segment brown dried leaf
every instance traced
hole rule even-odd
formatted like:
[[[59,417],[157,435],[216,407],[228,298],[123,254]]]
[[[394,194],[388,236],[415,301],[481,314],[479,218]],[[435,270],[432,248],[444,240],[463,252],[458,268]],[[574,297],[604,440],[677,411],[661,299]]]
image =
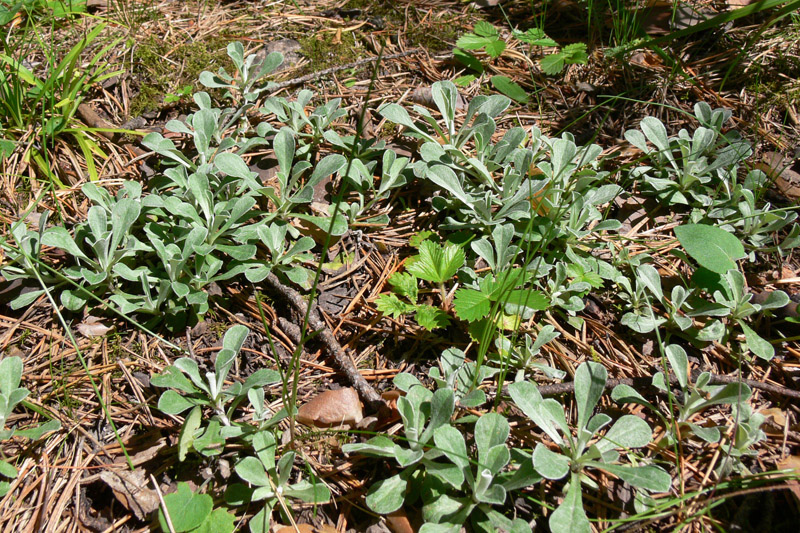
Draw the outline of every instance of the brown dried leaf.
[[[109,485],[118,501],[127,509],[132,512],[140,520],[145,520],[149,514],[158,509],[160,503],[156,491],[148,487],[149,481],[144,470],[139,469],[132,471],[126,469],[117,471],[109,470],[103,470],[100,474],[100,479]]]
[[[92,316],[88,316],[84,321],[76,326],[77,330],[84,336],[88,338],[97,337],[102,337],[112,329],[99,322],[99,318]]]
[[[800,456],[792,455],[777,463],[777,467],[782,470],[793,470],[794,473],[800,475]],[[796,480],[789,480],[787,484],[797,500],[800,502],[800,483]]]
[[[305,425],[321,427],[342,426],[355,426],[363,419],[362,405],[354,388],[343,388],[341,389],[325,391],[300,407],[297,413],[297,420]]]
[[[402,508],[389,514],[385,517],[389,529],[394,533],[416,533],[414,528],[412,526],[405,511]]]

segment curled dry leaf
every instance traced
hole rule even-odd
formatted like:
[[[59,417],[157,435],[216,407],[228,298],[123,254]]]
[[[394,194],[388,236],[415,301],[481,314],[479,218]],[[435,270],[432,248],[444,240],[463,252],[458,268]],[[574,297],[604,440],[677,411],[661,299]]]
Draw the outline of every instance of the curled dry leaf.
[[[321,427],[344,426],[356,426],[363,418],[362,406],[357,393],[354,388],[343,388],[341,389],[325,391],[300,407],[297,413],[297,420],[305,425]]]
[[[158,509],[160,503],[157,492],[148,486],[149,481],[143,469],[138,469],[133,471],[127,470],[103,470],[100,474],[100,479],[107,483],[117,499],[123,506],[134,514],[140,520],[145,520],[149,514]]]
[[[414,103],[433,109],[438,109],[434,101],[431,87],[420,87],[412,92],[409,96],[409,100]],[[456,102],[456,111],[465,111],[467,108],[467,100],[458,92]]]
[[[112,328],[105,325],[99,322],[99,318],[92,316],[88,316],[84,321],[76,326],[78,331],[84,336],[88,338],[97,337],[101,337],[108,333]]]

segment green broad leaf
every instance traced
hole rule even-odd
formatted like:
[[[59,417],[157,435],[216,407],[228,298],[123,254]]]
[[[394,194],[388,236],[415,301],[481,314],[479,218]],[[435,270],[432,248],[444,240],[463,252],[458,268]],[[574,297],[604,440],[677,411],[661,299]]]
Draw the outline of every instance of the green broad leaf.
[[[402,301],[394,294],[381,294],[375,299],[376,308],[381,312],[394,318],[398,318],[403,315],[413,312],[416,308],[416,306]]]
[[[453,307],[459,319],[473,322],[487,317],[491,311],[491,300],[488,294],[473,289],[465,288],[461,288],[456,291],[453,303]]]
[[[492,40],[486,43],[485,48],[486,53],[492,58],[498,58],[506,48],[506,44],[503,40],[498,39]]]
[[[13,391],[17,390],[20,383],[23,370],[23,363],[21,358],[17,356],[3,358],[0,362],[0,391],[4,396],[9,397]]]
[[[563,441],[557,429],[558,425],[554,419],[553,415],[546,409],[544,400],[536,385],[530,382],[523,381],[512,383],[508,388],[511,398],[527,417],[531,420],[547,434],[556,444],[561,445]],[[561,417],[563,417],[563,408]]]
[[[501,299],[507,305],[512,305],[537,310],[543,310],[548,308],[550,304],[549,299],[541,292],[534,290],[526,290],[521,289],[517,290],[513,290]]]
[[[474,25],[473,30],[476,35],[484,37],[498,37],[499,33],[497,29],[491,23],[481,20],[483,21],[479,21]]]
[[[584,64],[588,62],[588,56],[586,52],[587,47],[585,43],[573,43],[563,47],[561,53],[566,64]]]
[[[597,443],[597,448],[602,452],[617,448],[633,449],[644,447],[650,442],[652,435],[652,431],[648,424],[642,419],[634,415],[624,415],[616,421],[612,427],[607,431],[602,440]]]
[[[601,463],[597,462],[587,462],[586,465],[597,468],[615,475],[627,483],[633,486],[655,492],[666,492],[670,490],[672,480],[669,474],[660,467],[651,465],[641,466],[631,466]]]
[[[366,499],[367,506],[376,513],[383,514],[387,514],[398,510],[403,504],[407,490],[408,482],[400,473],[380,481],[372,485],[368,492]]]
[[[447,313],[436,307],[425,304],[415,306],[416,308],[415,319],[419,325],[429,331],[441,328],[445,328],[450,325],[451,319]]]
[[[559,73],[564,69],[565,63],[564,57],[561,52],[544,56],[540,61],[540,66],[543,72],[548,75],[555,75]]]
[[[494,40],[471,33],[467,33],[459,38],[456,43],[456,46],[465,50],[478,50],[483,48]]]
[[[186,418],[180,432],[179,436],[178,447],[179,461],[183,462],[191,448],[195,437],[195,433],[199,428],[202,421],[202,412],[200,406],[195,406]]]
[[[575,397],[577,405],[578,415],[578,428],[581,429],[585,428],[588,421],[591,416],[594,409],[603,393],[607,378],[607,371],[604,366],[598,363],[587,361],[579,366],[575,372],[574,383]]]
[[[775,354],[774,348],[771,343],[765,340],[746,324],[741,320],[737,321],[744,333],[747,346],[750,351],[758,357],[767,361],[772,359]]]
[[[312,503],[319,504],[326,503],[330,500],[331,496],[330,490],[323,483],[319,482],[313,483],[306,480],[284,487],[284,494],[290,497],[298,499],[307,503]]]
[[[583,533],[591,533],[591,527],[588,519],[585,513],[582,501],[580,478],[579,474],[572,474],[569,488],[565,498],[561,504],[553,513],[548,521],[551,531],[556,532]]]
[[[166,390],[161,396],[158,403],[158,409],[166,414],[175,415],[179,414],[195,406],[197,404],[191,401],[172,390]]]
[[[492,77],[490,80],[495,89],[512,99],[520,103],[527,103],[529,98],[527,92],[519,85],[506,76],[497,75]]]
[[[173,528],[176,533],[186,532],[197,528],[205,521],[212,511],[213,505],[212,497],[207,494],[194,494],[187,483],[180,481],[176,492],[164,496],[164,500]],[[162,508],[158,515],[159,523],[163,531],[170,531]]]
[[[193,530],[192,533],[232,533],[235,529],[236,516],[230,513],[226,509],[220,508],[214,510],[198,528]]]
[[[532,458],[534,467],[537,473],[546,479],[555,480],[561,479],[569,473],[570,465],[569,458],[559,453],[554,452],[549,449],[543,443],[537,443]]]
[[[478,74],[482,74],[484,70],[483,64],[473,55],[463,50],[457,48],[453,50],[453,57],[469,69],[478,73]],[[473,75],[471,75],[471,81],[477,78]],[[454,81],[455,85],[459,85],[460,84]],[[466,78],[467,76],[462,77]]]
[[[388,278],[388,282],[392,285],[394,292],[407,298],[412,302],[416,302],[418,297],[418,279],[409,273],[396,272]]]
[[[558,46],[557,42],[547,36],[541,28],[530,28],[524,32],[516,30],[513,31],[513,36],[519,40],[533,46]]]
[[[450,280],[464,263],[465,255],[461,247],[450,245],[444,246],[428,241],[423,241],[419,247],[420,254],[414,257],[412,264],[406,263],[406,270],[418,278],[438,284]]]
[[[703,267],[718,274],[724,274],[730,269],[739,269],[735,261],[743,258],[747,255],[740,240],[732,234],[720,227],[700,224],[686,224],[673,229],[676,237],[687,253]]]
[[[13,479],[17,477],[18,473],[17,469],[11,464],[5,461],[0,460],[0,476],[3,476],[7,478]]]
[[[329,232],[333,236],[340,236],[345,234],[348,230],[348,225],[347,218],[342,212],[338,212],[335,218],[318,216],[305,214],[293,214],[298,218],[308,221],[312,223],[325,233]]]

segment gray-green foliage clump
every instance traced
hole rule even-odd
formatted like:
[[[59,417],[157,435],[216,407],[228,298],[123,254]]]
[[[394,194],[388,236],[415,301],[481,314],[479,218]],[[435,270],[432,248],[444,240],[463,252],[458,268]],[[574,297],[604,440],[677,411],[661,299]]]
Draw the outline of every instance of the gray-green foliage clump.
[[[383,143],[363,143],[353,148],[353,139],[335,132],[336,123],[345,113],[336,100],[320,106],[309,114],[305,109],[313,94],[303,90],[295,102],[277,96],[266,100],[260,111],[276,120],[278,127],[265,120],[253,125],[249,117],[259,98],[273,86],[257,84],[282,63],[282,56],[274,53],[259,59],[255,54],[245,57],[241,43],[229,44],[228,54],[236,70],[234,74],[204,72],[199,79],[209,89],[224,89],[223,100],[229,107],[218,107],[207,92],[201,91],[192,96],[197,109],[183,121],[173,120],[166,125],[170,138],[153,131],[141,143],[161,158],[158,174],[151,179],[146,190],[137,182],[125,182],[114,196],[91,182],[80,189],[92,204],[86,221],[76,224],[71,231],[62,226],[48,227],[45,215],[38,229],[29,229],[20,221],[11,228],[17,247],[9,249],[9,262],[1,272],[7,279],[40,278],[66,308],[76,312],[88,304],[106,301],[123,314],[135,313],[152,317],[153,323],[166,319],[173,328],[203,315],[209,310],[209,289],[216,284],[239,279],[257,283],[273,272],[304,287],[310,283],[310,271],[303,266],[316,244],[310,236],[304,235],[289,221],[300,218],[333,237],[343,235],[357,216],[369,211],[394,188],[406,182],[407,160],[385,149]],[[310,213],[308,207],[313,199],[315,185],[329,177],[341,177],[357,194],[358,201],[351,204],[342,201],[348,187],[342,187],[328,216]],[[275,184],[263,182],[245,158],[258,147],[271,147],[278,163]],[[56,271],[46,265],[43,247],[56,247],[67,253],[67,265]],[[31,304],[43,291],[27,292],[10,303],[14,309]],[[378,162],[383,162],[381,187],[370,185]],[[321,145],[327,142],[328,154],[320,154]],[[177,135],[190,142],[176,145]]]

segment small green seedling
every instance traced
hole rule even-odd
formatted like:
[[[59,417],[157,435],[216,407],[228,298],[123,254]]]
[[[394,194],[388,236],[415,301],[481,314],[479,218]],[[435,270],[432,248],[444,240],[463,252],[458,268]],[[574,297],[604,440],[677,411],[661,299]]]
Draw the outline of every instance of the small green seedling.
[[[163,508],[159,510],[158,519],[161,530],[165,532],[173,531],[177,533],[187,532],[192,533],[205,533],[209,532],[232,533],[235,528],[234,524],[236,517],[223,509],[213,509],[213,500],[209,494],[194,493],[187,483],[181,481],[177,487],[177,491],[163,496],[164,504],[166,508],[166,514]]]
[[[234,411],[252,389],[281,381],[278,371],[267,369],[259,369],[242,383],[236,382],[227,387],[223,386],[248,334],[247,327],[235,324],[223,336],[223,347],[217,355],[213,371],[202,376],[196,361],[188,357],[182,357],[160,374],[153,376],[152,383],[158,387],[171,387],[160,396],[158,408],[167,414],[176,415],[192,409],[185,420],[179,441],[179,456],[182,461],[191,448],[205,455],[215,455],[221,453],[226,438],[240,435],[245,431],[231,422]],[[202,407],[210,408],[214,414],[205,428],[202,428]]]
[[[664,350],[671,369],[677,379],[681,394],[674,397],[673,402],[678,411],[673,421],[662,415],[660,410],[641,396],[633,387],[623,384],[616,386],[612,392],[612,399],[620,403],[635,403],[648,407],[662,419],[667,429],[667,435],[660,445],[671,446],[691,433],[709,443],[717,443],[721,435],[718,427],[710,426],[701,426],[691,421],[695,416],[713,405],[742,405],[750,398],[751,390],[746,384],[734,383],[722,385],[713,385],[709,383],[711,376],[708,372],[701,373],[694,382],[691,382],[687,354],[679,345],[669,345]],[[666,393],[670,393],[669,381],[661,371],[653,376],[653,386]]]
[[[373,485],[367,495],[366,502],[373,511],[383,514],[394,512],[402,506],[404,502],[410,503],[413,498],[409,492],[409,483],[418,467],[423,466],[427,469],[432,460],[440,456],[442,452],[430,447],[435,431],[445,425],[449,425],[455,406],[455,396],[452,388],[441,388],[433,393],[421,385],[419,381],[411,374],[401,373],[394,378],[395,385],[407,394],[398,398],[397,407],[402,419],[405,439],[404,446],[383,435],[376,436],[363,443],[345,444],[342,448],[345,453],[360,453],[371,456],[393,458],[403,470],[399,473]]]
[[[477,462],[473,461],[468,452],[463,433],[449,424],[439,427],[434,433],[436,448],[450,462],[446,463],[434,463],[436,468],[428,468],[426,478],[422,486],[423,516],[425,523],[420,529],[420,533],[460,532],[468,520],[473,531],[486,533],[502,530],[514,533],[531,532],[531,527],[522,519],[511,520],[495,509],[506,504],[508,490],[512,487],[527,486],[539,482],[542,478],[530,469],[519,469],[514,476],[503,475],[503,471],[511,459],[511,453],[506,443],[509,433],[509,425],[504,416],[491,412],[481,416],[476,422],[474,432],[477,451]],[[451,496],[454,491],[467,493],[463,496]],[[522,471],[524,479],[519,478]]]
[[[250,533],[269,533],[270,529],[272,509],[280,503],[284,512],[288,512],[289,506],[285,506],[284,499],[296,499],[304,502],[318,504],[327,503],[331,496],[330,490],[322,482],[301,480],[294,483],[289,482],[296,454],[292,451],[284,453],[280,459],[276,459],[277,442],[271,431],[259,431],[251,438],[256,455],[243,457],[235,466],[235,472],[249,485],[233,484],[226,490],[225,499],[228,504],[237,506],[264,500],[265,505],[249,522]]]
[[[551,530],[587,533],[592,531],[584,510],[581,484],[597,489],[597,485],[583,472],[588,469],[602,470],[641,490],[666,493],[671,485],[671,476],[659,466],[621,464],[618,447],[627,451],[643,447],[650,443],[652,432],[650,426],[642,419],[633,415],[623,415],[598,439],[594,439],[603,428],[611,423],[611,417],[605,414],[591,415],[604,391],[608,373],[601,364],[586,361],[578,367],[575,374],[574,391],[578,414],[575,436],[567,422],[564,406],[554,399],[544,399],[535,384],[528,382],[519,382],[509,385],[509,393],[516,404],[552,441],[558,451],[543,443],[537,443],[532,456],[533,468],[544,478],[556,480],[569,476],[565,499],[548,519]]]
[[[5,424],[16,406],[26,398],[30,393],[28,389],[20,386],[23,368],[23,363],[20,357],[14,356],[0,359],[0,442],[9,439],[13,436],[17,436],[37,440],[48,432],[61,428],[59,420],[52,420],[37,427],[24,430],[6,429]],[[18,472],[14,465],[0,458],[0,477],[13,479],[17,477]],[[10,483],[6,481],[0,481],[0,497],[5,496],[10,489]]]

